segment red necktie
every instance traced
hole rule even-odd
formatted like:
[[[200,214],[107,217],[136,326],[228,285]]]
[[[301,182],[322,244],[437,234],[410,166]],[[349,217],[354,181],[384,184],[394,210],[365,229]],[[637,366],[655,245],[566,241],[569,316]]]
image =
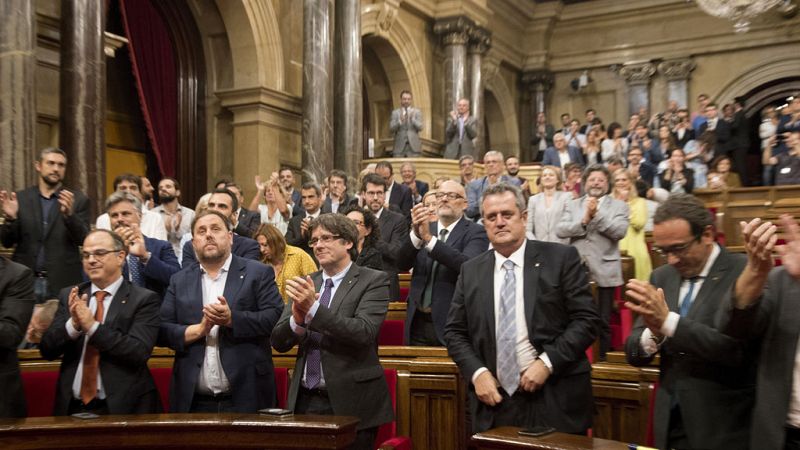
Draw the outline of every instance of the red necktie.
[[[97,396],[97,379],[100,355],[98,349],[90,344],[87,344],[83,364],[83,372],[80,391],[80,397],[83,403],[87,404]],[[104,314],[104,300],[108,293],[104,291],[97,291],[95,294],[97,305],[95,316],[95,320],[102,323]]]

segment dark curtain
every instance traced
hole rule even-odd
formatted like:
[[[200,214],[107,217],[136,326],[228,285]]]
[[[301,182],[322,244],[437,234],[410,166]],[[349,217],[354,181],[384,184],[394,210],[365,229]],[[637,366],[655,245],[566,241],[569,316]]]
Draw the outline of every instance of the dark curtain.
[[[178,109],[177,74],[174,49],[171,36],[162,17],[152,5],[150,0],[119,0],[121,14],[126,36],[129,40],[129,52],[138,94],[149,139],[158,163],[159,170],[163,176],[176,177],[177,107]],[[114,95],[112,91],[107,95]]]

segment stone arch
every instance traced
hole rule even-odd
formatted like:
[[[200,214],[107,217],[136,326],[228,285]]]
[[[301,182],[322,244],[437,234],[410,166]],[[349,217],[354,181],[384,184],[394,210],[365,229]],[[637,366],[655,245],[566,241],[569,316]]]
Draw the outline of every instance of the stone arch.
[[[424,126],[421,136],[430,139],[431,135],[432,113],[430,84],[427,77],[422,55],[413,38],[402,23],[396,20],[397,11],[391,9],[388,4],[381,5],[367,5],[362,8],[362,38],[368,38],[374,36],[382,38],[399,57],[401,68],[407,81],[407,86],[414,95],[414,104],[422,110]],[[392,98],[394,106],[399,104],[399,90],[392,84]],[[396,74],[398,82],[402,75]]]
[[[735,97],[746,94],[767,83],[774,80],[796,78],[800,71],[800,60],[794,52],[785,51],[780,54],[774,55],[767,61],[743,69],[728,83],[721,88],[719,93],[712,97],[720,105],[732,102]]]
[[[485,81],[485,107],[484,120],[490,133],[492,150],[500,150],[507,156],[511,154],[519,156],[520,152],[518,118],[515,106],[516,102],[504,79],[499,76],[493,76]],[[496,104],[497,110],[490,113],[489,105],[493,100]],[[504,141],[498,141],[494,134],[500,135],[504,137]]]

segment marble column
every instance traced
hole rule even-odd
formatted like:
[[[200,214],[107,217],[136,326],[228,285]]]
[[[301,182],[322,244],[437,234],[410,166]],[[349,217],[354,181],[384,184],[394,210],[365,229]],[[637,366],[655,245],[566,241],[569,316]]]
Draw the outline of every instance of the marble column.
[[[0,29],[0,150],[0,189],[13,190],[24,188],[33,182],[33,174],[32,163],[35,158],[35,95],[34,74],[36,61],[35,50],[35,17],[33,11],[33,2],[26,0],[3,0],[0,4],[0,14],[3,18],[3,25]]]
[[[335,63],[335,85],[334,130],[335,143],[334,150],[334,166],[350,174],[358,174],[363,153],[363,102],[360,0],[336,0],[335,9],[335,48],[337,53]]]
[[[651,77],[656,73],[656,66],[650,62],[643,62],[641,63],[632,63],[623,65],[618,72],[626,81],[628,92],[629,114],[637,113],[643,105],[650,113],[650,96],[649,90]]]
[[[667,100],[674,100],[678,102],[679,108],[688,108],[689,102],[688,83],[691,72],[695,69],[696,65],[694,61],[690,58],[681,58],[679,59],[666,60],[658,64],[658,72],[667,79]]]
[[[554,82],[554,76],[552,72],[546,69],[523,72],[522,79],[523,84],[527,89],[529,102],[529,108],[530,116],[524,118],[523,127],[527,129],[527,133],[524,133],[523,148],[530,148],[530,155],[528,161],[536,161],[539,157],[539,147],[533,143],[534,129],[538,115],[541,111],[547,115],[549,107],[548,103],[550,91]]]
[[[331,0],[304,0],[303,7],[304,30],[303,43],[303,104],[302,149],[303,179],[321,183],[333,166],[334,157],[333,146],[333,116],[332,112],[333,90],[333,67],[331,57],[332,46],[331,33]]]
[[[445,112],[445,117],[449,117],[450,111],[454,111],[458,100],[462,98],[469,98],[467,90],[467,45],[469,41],[469,34],[474,25],[470,19],[461,16],[442,19],[434,25],[434,33],[441,36],[441,42],[444,49],[445,94],[444,98]]]
[[[91,199],[95,200],[96,212],[101,210],[105,195],[105,96],[106,90],[104,36],[106,12],[105,7],[106,2],[93,0],[61,0],[60,105],[60,146],[68,155],[66,185],[83,191]]]
[[[470,98],[471,114],[475,117],[478,131],[476,138],[474,140],[474,154],[477,159],[482,159],[484,154],[488,149],[485,148],[484,123],[484,83],[482,75],[482,62],[483,58],[491,44],[491,32],[482,28],[475,27],[471,30],[468,48],[469,62]]]

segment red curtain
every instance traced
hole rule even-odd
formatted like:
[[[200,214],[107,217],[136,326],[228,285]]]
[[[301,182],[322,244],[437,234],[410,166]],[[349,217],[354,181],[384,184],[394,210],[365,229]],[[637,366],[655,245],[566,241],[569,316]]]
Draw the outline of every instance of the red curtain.
[[[149,0],[119,0],[122,21],[129,41],[129,50],[136,86],[149,139],[155,154],[161,174],[165,176],[175,177],[177,153],[176,147],[177,133],[177,74],[174,50],[171,36],[161,16]]]

